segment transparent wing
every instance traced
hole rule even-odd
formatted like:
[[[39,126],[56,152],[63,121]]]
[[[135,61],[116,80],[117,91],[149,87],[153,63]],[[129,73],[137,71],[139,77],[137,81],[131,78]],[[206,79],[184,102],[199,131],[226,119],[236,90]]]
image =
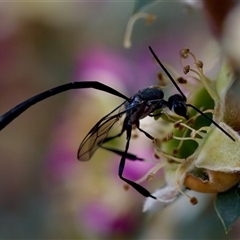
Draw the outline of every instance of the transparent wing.
[[[98,148],[99,146],[107,137],[114,124],[118,122],[121,117],[128,111],[133,108],[126,108],[127,104],[129,104],[125,101],[111,112],[98,121],[85,137],[81,143],[78,150],[78,159],[81,161],[86,161],[90,160],[93,155]]]

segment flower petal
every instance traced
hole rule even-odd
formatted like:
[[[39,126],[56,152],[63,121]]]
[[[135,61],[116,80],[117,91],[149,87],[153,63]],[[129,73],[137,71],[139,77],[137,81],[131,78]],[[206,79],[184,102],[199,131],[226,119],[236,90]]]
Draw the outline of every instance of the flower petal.
[[[144,204],[143,208],[143,212],[144,212],[148,211],[153,213],[154,212],[161,210],[163,208],[171,202],[172,202],[180,195],[179,190],[177,187],[170,186],[166,186],[166,187],[156,190],[153,194],[153,196],[157,197],[157,201],[152,198],[147,198]]]

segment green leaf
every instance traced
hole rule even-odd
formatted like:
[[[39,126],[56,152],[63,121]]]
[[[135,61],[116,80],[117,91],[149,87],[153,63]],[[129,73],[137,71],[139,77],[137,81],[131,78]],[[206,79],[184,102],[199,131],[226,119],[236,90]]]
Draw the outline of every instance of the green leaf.
[[[157,0],[136,0],[135,3],[134,9],[133,13],[136,14],[134,13],[139,12],[143,10],[145,10],[143,9],[149,6],[149,5],[156,1]]]
[[[240,214],[240,188],[238,184],[229,190],[223,193],[219,193],[215,201],[215,208],[219,217],[221,220],[224,226],[226,234],[227,233],[228,233],[235,221],[239,218]]]

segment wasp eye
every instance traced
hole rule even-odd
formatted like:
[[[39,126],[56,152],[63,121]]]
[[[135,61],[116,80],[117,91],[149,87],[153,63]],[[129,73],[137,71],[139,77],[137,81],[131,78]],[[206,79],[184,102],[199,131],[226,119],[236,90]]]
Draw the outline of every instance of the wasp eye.
[[[168,105],[169,109],[173,112],[180,116],[182,116],[186,118],[187,120],[188,118],[187,107],[186,105],[185,98],[182,98],[184,97],[178,94],[176,94],[174,95],[170,97],[169,96]]]

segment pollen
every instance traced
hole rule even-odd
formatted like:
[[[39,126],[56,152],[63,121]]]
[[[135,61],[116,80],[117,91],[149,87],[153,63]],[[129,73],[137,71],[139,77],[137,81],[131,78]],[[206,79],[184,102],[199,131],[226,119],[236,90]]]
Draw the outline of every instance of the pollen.
[[[187,84],[188,83],[187,79],[183,78],[184,77],[180,77],[175,80],[180,84]]]
[[[166,82],[166,80],[161,72],[159,72],[157,76],[158,77],[159,85],[162,86],[162,87],[167,85]]]
[[[183,67],[183,71],[185,75],[186,74],[190,71],[190,65],[186,65],[187,66]]]
[[[198,199],[195,197],[191,197],[190,202],[193,206],[194,205],[198,204]]]
[[[183,58],[187,58],[190,51],[188,48],[185,48],[180,51],[180,56]]]
[[[179,153],[179,149],[174,149],[173,152],[174,155],[177,155]]]
[[[174,128],[179,129],[177,130],[182,131],[184,128],[185,127],[181,124],[182,120],[178,120],[180,121],[176,121],[174,124]]]
[[[173,132],[169,132],[171,133],[168,133],[166,137],[165,136],[164,141],[168,141],[172,139],[173,137]]]
[[[202,69],[203,67],[203,62],[200,60],[199,60],[194,63],[196,67]]]
[[[153,173],[150,173],[147,177],[147,181],[150,181],[154,178],[155,174],[156,173],[151,172]]]
[[[176,121],[174,124],[174,128],[179,128],[180,124],[182,120],[178,120],[180,121]]]

